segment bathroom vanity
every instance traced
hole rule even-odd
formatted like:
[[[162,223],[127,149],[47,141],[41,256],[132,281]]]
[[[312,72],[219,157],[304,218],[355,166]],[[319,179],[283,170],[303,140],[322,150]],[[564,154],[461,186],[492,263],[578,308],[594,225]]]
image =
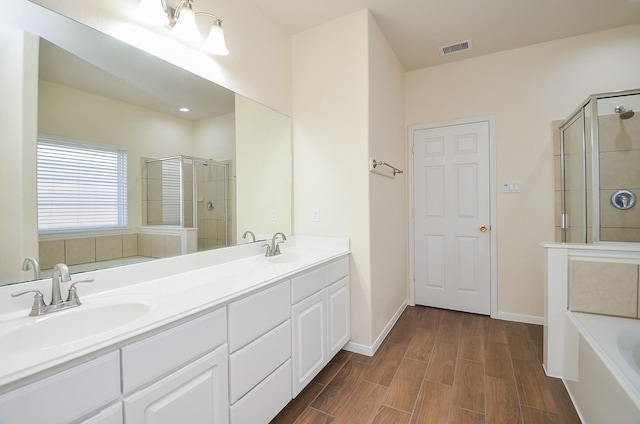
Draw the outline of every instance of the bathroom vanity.
[[[186,266],[169,276],[108,288],[109,270],[94,272],[93,293],[80,297],[84,304],[76,308],[39,317],[27,317],[29,308],[0,316],[0,422],[97,423],[268,423],[328,362],[349,341],[349,275],[348,240],[309,238],[292,240],[282,254],[269,258],[257,253],[256,246],[239,247],[234,254],[206,252],[194,258],[175,258],[171,266]],[[137,264],[131,269],[132,275],[140,275],[153,264]],[[197,260],[204,264],[215,259],[220,263],[193,269],[190,261]],[[60,342],[45,333],[60,335]],[[5,297],[8,293],[6,286],[0,292]]]

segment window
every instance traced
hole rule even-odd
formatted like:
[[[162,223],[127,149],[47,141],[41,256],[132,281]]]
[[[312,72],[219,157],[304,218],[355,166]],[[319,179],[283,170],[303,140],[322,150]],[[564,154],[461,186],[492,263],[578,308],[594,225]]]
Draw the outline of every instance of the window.
[[[127,228],[127,153],[125,147],[91,144],[83,142],[59,139],[47,136],[40,136],[38,140],[37,155],[38,228],[40,233],[83,231]]]

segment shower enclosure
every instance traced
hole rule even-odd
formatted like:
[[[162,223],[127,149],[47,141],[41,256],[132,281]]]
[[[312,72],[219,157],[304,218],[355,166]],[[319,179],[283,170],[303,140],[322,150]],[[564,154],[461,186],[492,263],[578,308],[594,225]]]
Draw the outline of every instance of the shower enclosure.
[[[185,156],[175,156],[161,159],[146,159],[144,168],[146,172],[143,176],[146,181],[146,196],[143,201],[146,208],[146,226],[175,226],[183,228],[197,228],[197,251],[206,250],[229,245],[228,217],[228,163],[207,159]]]
[[[640,209],[635,198],[640,195],[640,89],[591,95],[560,127],[561,157],[561,217],[562,241],[572,243],[622,242],[640,242]]]

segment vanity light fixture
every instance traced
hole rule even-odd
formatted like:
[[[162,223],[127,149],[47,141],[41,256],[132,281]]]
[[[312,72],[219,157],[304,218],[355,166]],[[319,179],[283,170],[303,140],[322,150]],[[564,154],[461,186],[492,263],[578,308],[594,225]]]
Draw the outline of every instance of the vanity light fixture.
[[[193,0],[180,0],[175,9],[168,6],[165,0],[140,0],[138,8],[138,15],[147,22],[156,25],[163,25],[172,30],[176,37],[188,42],[202,42],[206,51],[216,55],[228,55],[229,53],[224,37],[222,26],[222,20],[215,15],[207,12],[194,12],[193,7]],[[214,19],[207,38],[203,40],[196,23],[196,17],[203,16]]]

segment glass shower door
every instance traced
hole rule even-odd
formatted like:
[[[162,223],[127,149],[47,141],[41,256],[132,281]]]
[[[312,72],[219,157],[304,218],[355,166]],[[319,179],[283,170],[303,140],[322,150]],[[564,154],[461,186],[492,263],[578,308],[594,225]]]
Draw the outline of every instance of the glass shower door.
[[[575,118],[562,129],[562,137],[563,151],[562,163],[563,189],[564,193],[563,204],[563,226],[564,242],[573,243],[585,243],[587,239],[586,223],[587,219],[586,190],[585,135],[584,119],[581,110]]]

